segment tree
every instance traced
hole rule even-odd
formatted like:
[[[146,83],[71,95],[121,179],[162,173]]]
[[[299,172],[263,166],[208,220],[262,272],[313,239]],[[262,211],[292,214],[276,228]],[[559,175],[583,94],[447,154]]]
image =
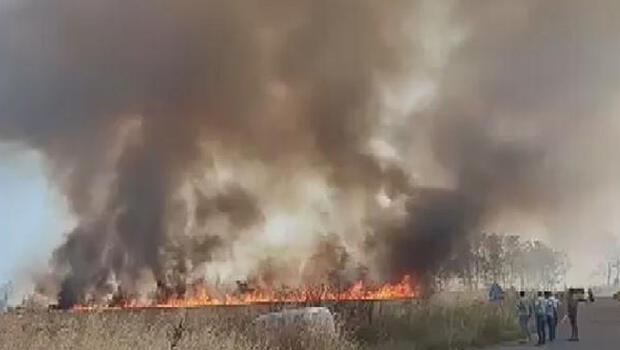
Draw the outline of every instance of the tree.
[[[522,253],[522,244],[519,236],[515,235],[509,235],[504,237],[503,246],[504,244],[505,260],[505,266],[507,270],[505,273],[507,278],[504,282],[505,286],[506,285],[516,286],[518,280],[520,284],[520,288],[524,288],[522,274],[518,273],[522,264],[520,257]]]
[[[505,261],[503,242],[502,238],[494,233],[484,235],[484,249],[486,268],[485,266],[486,274],[486,279],[487,283],[492,282],[498,282],[502,280]]]
[[[568,258],[564,253],[554,250],[543,242],[538,240],[522,241],[518,235],[505,235],[481,233],[476,235],[472,235],[467,243],[456,250],[450,258],[446,260],[437,272],[435,276],[437,286],[441,289],[449,284],[450,280],[456,279],[464,287],[470,290],[477,289],[494,282],[501,283],[506,286],[514,286],[518,283],[520,288],[553,289],[563,282],[569,266]]]
[[[569,266],[568,257],[564,254],[554,250],[542,242],[537,240],[526,242],[523,253],[524,271],[525,278],[528,282],[526,287],[533,288],[552,289],[557,286],[560,282],[564,280],[566,272]]]

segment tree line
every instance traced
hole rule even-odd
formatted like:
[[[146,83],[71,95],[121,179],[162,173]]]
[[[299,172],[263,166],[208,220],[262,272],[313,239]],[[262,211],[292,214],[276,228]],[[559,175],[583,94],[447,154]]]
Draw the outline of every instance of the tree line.
[[[553,248],[539,240],[524,240],[516,235],[502,235],[494,233],[481,233],[473,236],[454,253],[441,267],[435,277],[436,289],[440,290],[454,287],[455,284],[467,290],[474,290],[483,288],[491,283],[496,282],[506,287],[512,287],[520,289],[539,289],[550,290],[564,285],[570,263],[566,254]]]

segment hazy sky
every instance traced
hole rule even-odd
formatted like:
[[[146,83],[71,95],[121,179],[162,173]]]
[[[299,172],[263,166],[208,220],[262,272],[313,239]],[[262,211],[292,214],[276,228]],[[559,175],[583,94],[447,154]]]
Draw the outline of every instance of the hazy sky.
[[[54,191],[46,178],[40,158],[33,152],[27,151],[15,151],[15,147],[0,145],[0,220],[0,281],[12,280],[18,290],[28,289],[32,272],[46,266],[51,250],[61,242],[63,227],[67,222],[65,213],[58,196]]]

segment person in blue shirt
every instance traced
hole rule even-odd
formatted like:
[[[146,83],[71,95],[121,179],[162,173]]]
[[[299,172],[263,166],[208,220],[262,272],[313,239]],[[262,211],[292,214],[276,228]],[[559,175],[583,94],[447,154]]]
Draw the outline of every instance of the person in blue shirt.
[[[546,317],[546,324],[548,328],[549,341],[555,341],[556,329],[557,305],[550,291],[546,291],[544,294],[545,305]]]
[[[504,294],[503,290],[499,284],[495,282],[491,286],[489,290],[489,300],[492,301],[496,301],[503,300]]]
[[[534,310],[536,319],[536,323],[538,339],[538,344],[541,345],[545,344],[546,338],[545,330],[546,326],[546,318],[547,314],[546,309],[547,302],[543,296],[543,292],[539,291],[537,294],[537,297],[534,303]]]

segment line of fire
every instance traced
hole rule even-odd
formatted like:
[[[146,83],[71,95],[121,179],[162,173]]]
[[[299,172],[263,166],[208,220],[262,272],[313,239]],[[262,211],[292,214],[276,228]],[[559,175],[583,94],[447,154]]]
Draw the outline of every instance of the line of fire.
[[[227,293],[218,291],[203,280],[186,285],[182,284],[172,287],[158,282],[157,289],[151,296],[144,298],[126,293],[120,287],[109,297],[104,300],[91,298],[75,305],[52,304],[48,308],[58,310],[69,310],[81,312],[100,310],[144,309],[155,308],[165,309],[174,308],[194,308],[218,306],[236,306],[266,304],[290,304],[319,305],[323,303],[332,303],[356,301],[369,301],[410,300],[418,297],[419,293],[411,276],[405,275],[400,282],[392,283],[366,283],[358,281],[348,288],[340,288],[323,284],[315,286],[267,288],[253,287],[250,283],[242,281],[236,281],[236,290]]]

